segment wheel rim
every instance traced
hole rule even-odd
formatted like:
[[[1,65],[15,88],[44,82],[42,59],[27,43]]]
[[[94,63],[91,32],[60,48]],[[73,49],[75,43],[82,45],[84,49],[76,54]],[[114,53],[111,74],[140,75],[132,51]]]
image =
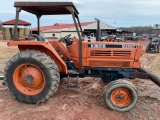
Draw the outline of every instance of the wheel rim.
[[[46,82],[45,77],[43,73],[40,68],[35,65],[31,64],[23,64],[19,66],[15,69],[15,70],[13,74],[13,78],[14,84],[19,91],[26,95],[35,95],[39,93],[43,90],[44,87]]]
[[[124,107],[128,105],[131,101],[131,96],[129,90],[125,88],[119,88],[117,89],[116,89],[112,92],[111,96],[111,100],[112,104],[114,104],[116,106],[120,107]]]

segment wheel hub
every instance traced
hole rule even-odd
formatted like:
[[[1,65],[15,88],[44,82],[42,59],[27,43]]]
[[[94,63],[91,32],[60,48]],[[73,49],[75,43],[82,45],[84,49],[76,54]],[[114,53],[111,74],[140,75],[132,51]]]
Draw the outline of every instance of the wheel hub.
[[[118,99],[123,100],[124,98],[124,97],[121,93],[119,96],[118,94]]]
[[[24,68],[23,68],[21,72],[21,81],[20,82],[27,87],[32,88],[36,88],[40,87],[43,82],[43,76],[40,71],[36,68],[32,66],[28,66]]]
[[[31,76],[27,76],[27,82],[29,83],[33,83],[34,82],[34,78]]]
[[[128,105],[131,101],[130,91],[129,93],[128,89],[124,88],[118,88],[114,90],[111,95],[111,100],[113,104],[119,107],[124,107]]]
[[[15,83],[16,88],[24,94],[31,95],[35,95],[41,92],[43,89],[45,85],[45,77],[43,73],[40,68],[35,65],[31,64],[21,64],[23,65],[19,65],[15,70],[13,75],[14,81],[14,85]]]

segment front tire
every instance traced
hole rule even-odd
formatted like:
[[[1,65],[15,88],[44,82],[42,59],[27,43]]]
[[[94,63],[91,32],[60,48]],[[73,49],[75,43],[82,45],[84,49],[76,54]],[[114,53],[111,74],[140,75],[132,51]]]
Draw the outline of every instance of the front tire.
[[[131,83],[127,81],[121,80],[117,80],[115,81],[114,81],[108,84],[105,90],[103,95],[104,99],[104,100],[106,104],[110,109],[115,110],[121,112],[128,111],[134,107],[137,101],[138,97],[138,96],[137,92],[132,83]]]
[[[8,62],[5,68],[4,73],[4,79],[10,91],[18,100],[28,103],[37,103],[43,102],[47,100],[56,92],[59,85],[60,75],[59,77],[59,72],[57,66],[53,60],[50,57],[43,53],[37,51],[31,50],[27,50],[18,53],[11,58]]]

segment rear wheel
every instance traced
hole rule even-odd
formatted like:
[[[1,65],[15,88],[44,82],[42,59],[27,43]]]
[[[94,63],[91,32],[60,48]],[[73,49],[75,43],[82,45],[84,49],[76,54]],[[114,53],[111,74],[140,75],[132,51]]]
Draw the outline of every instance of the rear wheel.
[[[133,83],[131,83],[127,81],[121,80],[118,80],[114,81],[107,85],[106,89],[105,90],[103,95],[104,99],[104,100],[106,104],[110,109],[115,110],[121,112],[128,111],[132,108],[133,108],[137,101],[138,97],[137,91],[136,90],[132,84]]]
[[[160,49],[159,51],[160,47],[158,46],[157,45],[156,52],[159,53]]]
[[[150,52],[149,51],[149,44],[146,48],[146,53]]]
[[[5,68],[4,75],[4,79],[6,82],[9,89],[16,98],[16,99],[29,103],[38,103],[43,102],[51,97],[56,91],[59,85],[59,82],[60,78],[58,69],[55,63],[50,57],[43,53],[38,52],[38,51],[31,50],[28,50],[20,52],[11,58],[8,62]]]

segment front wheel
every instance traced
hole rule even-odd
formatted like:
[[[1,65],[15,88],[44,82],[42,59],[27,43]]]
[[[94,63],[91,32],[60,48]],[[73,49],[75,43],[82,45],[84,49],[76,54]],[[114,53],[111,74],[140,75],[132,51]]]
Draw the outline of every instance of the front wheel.
[[[31,103],[38,103],[43,102],[50,98],[56,91],[59,85],[60,75],[59,77],[59,72],[57,66],[53,60],[50,57],[43,53],[37,51],[31,50],[27,50],[18,53],[9,60],[5,68],[4,75],[4,79],[6,82],[9,89],[16,98],[17,99],[24,102]]]
[[[136,103],[138,98],[138,95],[136,90],[132,84],[133,83],[131,83],[127,81],[121,80],[118,80],[114,81],[108,84],[105,90],[103,95],[104,99],[104,100],[106,104],[110,109],[115,110],[121,112],[128,111],[135,106]]]

